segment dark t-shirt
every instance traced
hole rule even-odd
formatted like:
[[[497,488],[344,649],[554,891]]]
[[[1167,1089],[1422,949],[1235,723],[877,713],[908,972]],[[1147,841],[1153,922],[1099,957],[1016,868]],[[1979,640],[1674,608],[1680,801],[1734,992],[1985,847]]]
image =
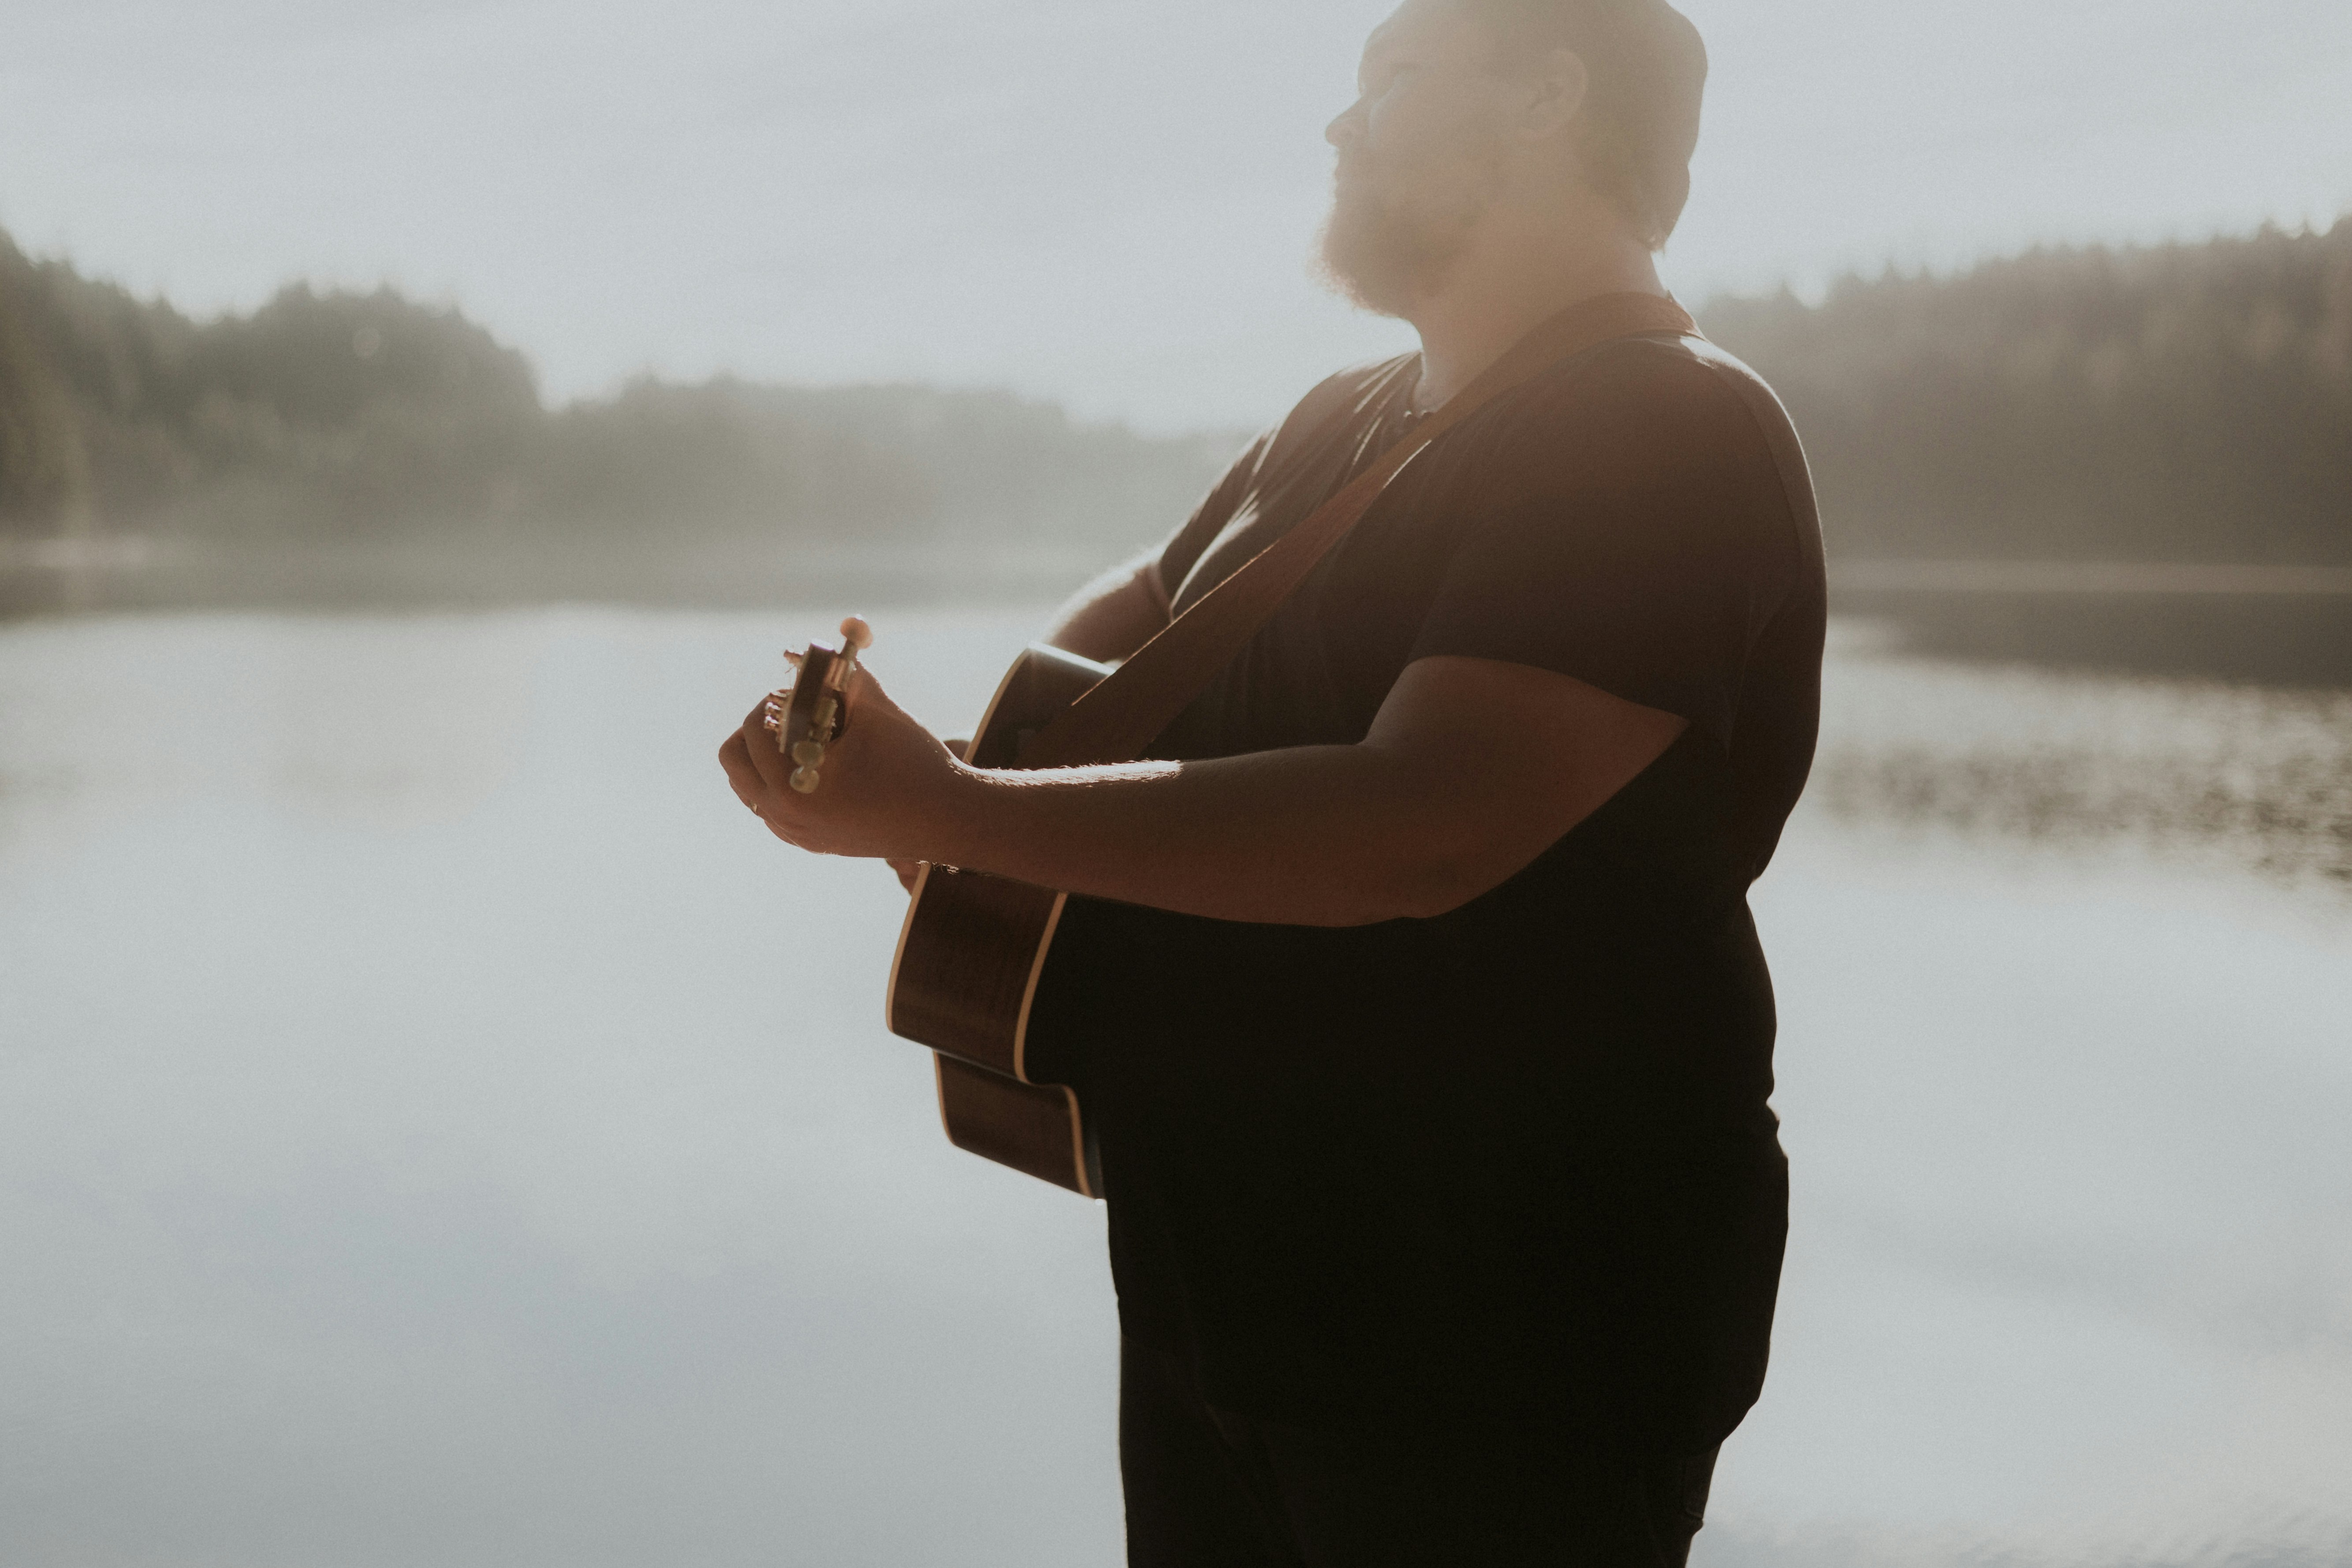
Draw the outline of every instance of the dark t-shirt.
[[[1727,1434],[1760,1388],[1785,1226],[1786,1172],[1769,1105],[1775,1014],[1747,898],[1803,784],[1814,741],[1824,599],[1820,540],[1801,455],[1780,405],[1751,372],[1697,338],[1604,343],[1501,397],[1430,446],[1150,750],[1185,760],[1360,738],[1402,669],[1425,656],[1465,655],[1549,668],[1690,721],[1683,736],[1634,782],[1501,887],[1444,916],[1338,930],[1212,921],[1097,900],[1071,899],[1040,987],[1031,1036],[1033,1071],[1076,1083],[1099,1137],[1123,1330],[1195,1369],[1211,1400],[1270,1418],[1318,1422],[1386,1409],[1433,1418],[1538,1404],[1573,1420],[1693,1449]],[[1405,432],[1413,359],[1338,375],[1246,452],[1163,552],[1160,570],[1180,610],[1286,530]]]

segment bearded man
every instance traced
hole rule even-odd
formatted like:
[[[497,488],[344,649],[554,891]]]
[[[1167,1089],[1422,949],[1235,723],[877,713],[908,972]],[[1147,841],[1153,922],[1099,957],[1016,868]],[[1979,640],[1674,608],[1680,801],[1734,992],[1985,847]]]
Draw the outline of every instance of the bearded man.
[[[1640,296],[1654,326],[1578,351],[1483,405],[1429,445],[1136,764],[1018,772],[970,768],[859,674],[857,721],[828,757],[823,791],[797,795],[756,714],[721,753],[739,795],[781,836],[807,848],[988,870],[1072,894],[1038,990],[1031,1048],[1055,1052],[1097,1126],[1124,1336],[1119,1440],[1135,1565],[1682,1564],[1699,1523],[1717,1447],[1760,1391],[1785,1231],[1786,1170],[1769,1100],[1775,1018],[1747,898],[1804,782],[1814,740],[1824,606],[1820,539],[1801,450],[1770,392],[1678,316],[1652,264],[1684,206],[1706,63],[1696,31],[1662,0],[1408,0],[1368,41],[1358,99],[1328,131],[1339,158],[1323,261],[1339,289],[1419,330],[1421,353],[1331,378],[1247,452],[1166,546],[1077,598],[1049,639],[1089,658],[1122,659],[1530,335],[1599,302]]]

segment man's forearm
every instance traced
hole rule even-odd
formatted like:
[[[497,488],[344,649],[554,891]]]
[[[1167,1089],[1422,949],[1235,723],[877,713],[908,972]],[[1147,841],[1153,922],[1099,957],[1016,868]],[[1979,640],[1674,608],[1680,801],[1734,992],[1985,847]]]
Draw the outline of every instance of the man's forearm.
[[[1402,820],[1428,809],[1421,792],[1402,788],[1388,758],[1358,745],[1292,749],[1193,763],[1158,763],[1024,773],[973,773],[950,830],[958,848],[942,859],[1058,889],[1221,919],[1278,923],[1351,926],[1408,913],[1406,858],[1361,853],[1365,833],[1383,846],[1405,841]],[[1066,605],[1045,639],[1070,652],[1106,661],[1124,659],[1167,624],[1170,613],[1154,551],[1108,572]]]
[[[1688,729],[1683,717],[1629,702],[1567,675],[1507,662],[1444,656],[1414,661],[1399,679],[1360,743],[1289,748],[1208,760],[1036,772],[954,769],[930,784],[908,853],[1055,888],[1204,916],[1246,921],[1339,926],[1448,912],[1514,876],[1650,766]]]
[[[964,770],[931,858],[1058,889],[1222,920],[1339,927],[1443,911],[1475,894],[1475,869],[1440,825],[1460,815],[1434,797],[1428,772],[1370,746],[1335,745],[1287,749],[1206,761],[1028,772]]]

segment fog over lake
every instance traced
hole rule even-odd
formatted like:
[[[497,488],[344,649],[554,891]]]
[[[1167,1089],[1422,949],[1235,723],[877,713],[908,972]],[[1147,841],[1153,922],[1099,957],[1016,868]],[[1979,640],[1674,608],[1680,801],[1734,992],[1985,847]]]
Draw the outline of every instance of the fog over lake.
[[[365,7],[309,0],[81,0],[12,6],[0,66],[0,221],[26,244],[203,314],[256,306],[292,277],[450,299],[529,351],[558,399],[605,392],[631,374],[1006,386],[1160,431],[1263,424],[1336,364],[1410,347],[1409,335],[1318,292],[1302,266],[1330,188],[1324,124],[1349,104],[1361,42],[1394,0],[388,0]],[[2042,243],[2141,241],[2329,222],[2352,208],[2352,10],[2337,0],[1988,0],[1946,8],[1856,0],[1685,0],[1713,60],[1692,208],[1665,258],[1667,281],[1694,305],[1717,291],[1820,290],[1847,269],[1959,266]]]
[[[1114,1324],[1099,1208],[952,1151],[939,1134],[927,1055],[882,1031],[879,999],[903,897],[877,867],[802,858],[766,837],[723,786],[715,745],[832,611],[731,616],[579,609],[439,616],[166,616],[34,621],[0,630],[0,1564],[790,1564],[1061,1568],[1118,1560]],[[1778,1101],[1795,1169],[1795,1225],[1766,1398],[1726,1450],[1695,1563],[1709,1568],[2000,1564],[2029,1568],[2310,1568],[2352,1562],[2352,699],[1906,659],[1851,624],[1835,639],[1821,778],[1756,901],[1783,1010]],[[1041,611],[882,613],[873,666],[919,716],[961,729]]]

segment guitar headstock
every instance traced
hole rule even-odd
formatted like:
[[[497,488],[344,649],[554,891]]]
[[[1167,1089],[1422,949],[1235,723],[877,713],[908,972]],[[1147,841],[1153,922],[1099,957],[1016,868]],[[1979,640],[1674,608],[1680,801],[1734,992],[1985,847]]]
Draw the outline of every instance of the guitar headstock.
[[[872,630],[863,619],[853,616],[840,623],[841,647],[813,641],[803,651],[784,655],[796,672],[792,685],[771,699],[769,726],[776,737],[779,749],[794,765],[788,783],[794,791],[807,795],[817,789],[827,748],[846,730],[850,719],[848,688],[859,654],[872,643]]]

